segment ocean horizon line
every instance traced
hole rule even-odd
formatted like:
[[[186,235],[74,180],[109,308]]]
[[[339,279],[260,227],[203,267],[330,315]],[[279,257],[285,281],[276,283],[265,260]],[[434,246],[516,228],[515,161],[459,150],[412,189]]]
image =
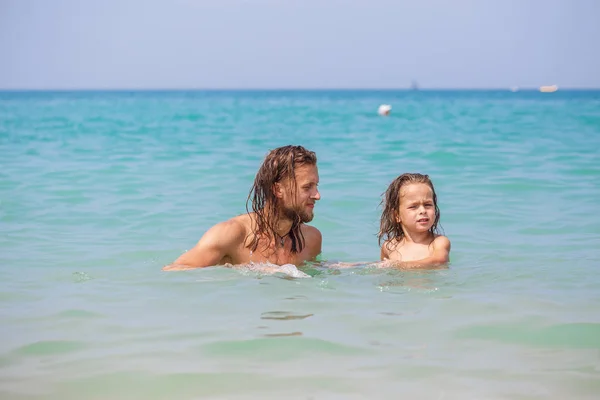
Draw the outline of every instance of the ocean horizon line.
[[[410,92],[459,91],[467,92],[514,91],[513,88],[497,87],[481,88],[459,87],[429,87],[416,89],[403,87],[395,88],[365,88],[361,87],[353,88],[348,87],[314,88],[297,88],[293,87],[271,88],[262,88],[258,87],[252,88],[196,88],[193,87],[189,88],[0,88],[0,93],[31,92],[281,92],[285,91],[302,92],[332,92],[337,91],[342,92],[346,91],[369,92]],[[600,87],[562,87],[558,86],[558,91],[600,91]],[[516,92],[539,92],[539,87],[517,87]]]

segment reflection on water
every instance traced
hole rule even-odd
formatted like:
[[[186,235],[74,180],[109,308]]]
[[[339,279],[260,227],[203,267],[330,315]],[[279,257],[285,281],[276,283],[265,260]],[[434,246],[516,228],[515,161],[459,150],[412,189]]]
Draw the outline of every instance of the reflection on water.
[[[307,300],[308,298],[307,296],[301,295],[295,295],[297,296],[286,297],[285,300]]]
[[[307,314],[303,315],[285,311],[273,311],[269,312],[265,312],[261,314],[261,319],[278,320],[293,320],[304,319],[312,316],[315,314]]]
[[[288,333],[278,333],[268,334],[262,335],[265,337],[284,337],[297,336],[301,336],[304,334],[301,332],[292,332]]]
[[[424,277],[404,276],[391,279],[387,279],[381,280],[378,284],[379,289],[382,291],[388,291],[393,292],[399,290],[403,292],[405,291],[416,290],[420,292],[433,292],[439,290],[435,285],[435,279]]]

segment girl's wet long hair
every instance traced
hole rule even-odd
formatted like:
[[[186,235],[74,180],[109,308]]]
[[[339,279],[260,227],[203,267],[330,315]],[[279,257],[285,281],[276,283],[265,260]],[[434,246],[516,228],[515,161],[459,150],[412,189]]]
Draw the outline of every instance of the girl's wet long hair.
[[[438,227],[440,216],[440,212],[437,201],[437,196],[433,184],[428,175],[416,173],[406,173],[397,177],[389,186],[384,194],[381,203],[383,209],[380,221],[380,227],[378,235],[379,246],[383,241],[395,239],[400,242],[404,237],[404,233],[401,223],[398,223],[400,196],[401,188],[407,184],[420,183],[426,184],[431,188],[432,192],[435,211],[435,219],[433,224],[429,231],[433,236],[439,234]]]
[[[297,189],[295,175],[295,169],[302,165],[317,165],[317,158],[315,153],[301,146],[289,145],[272,150],[266,157],[258,171],[246,202],[246,209],[249,214],[251,208],[256,217],[256,224],[253,237],[247,246],[252,251],[256,251],[260,238],[268,237],[274,240],[279,236],[276,231],[280,217],[282,206],[275,195],[274,190],[275,184],[288,178],[292,185],[294,193]],[[300,253],[304,247],[305,241],[301,229],[302,221],[300,215],[296,214],[289,235],[292,244],[291,253]]]

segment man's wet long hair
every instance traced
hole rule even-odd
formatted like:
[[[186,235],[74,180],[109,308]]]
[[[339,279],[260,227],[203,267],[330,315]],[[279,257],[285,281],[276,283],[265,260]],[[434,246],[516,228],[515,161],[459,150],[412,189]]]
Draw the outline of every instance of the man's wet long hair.
[[[249,214],[251,208],[257,218],[253,238],[247,246],[251,251],[256,251],[260,238],[267,237],[274,241],[279,236],[276,231],[280,217],[280,203],[276,197],[274,191],[275,184],[288,178],[291,183],[295,194],[297,190],[295,175],[295,168],[305,165],[317,165],[317,159],[316,154],[301,146],[289,145],[272,150],[266,157],[257,173],[246,203],[246,209]],[[296,213],[289,235],[292,244],[291,253],[300,253],[306,244],[301,230],[301,216]]]

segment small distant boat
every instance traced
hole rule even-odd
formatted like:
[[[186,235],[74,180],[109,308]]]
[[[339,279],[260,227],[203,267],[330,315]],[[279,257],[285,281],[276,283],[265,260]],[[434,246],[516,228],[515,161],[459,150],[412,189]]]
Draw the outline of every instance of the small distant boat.
[[[410,90],[415,91],[419,90],[419,86],[417,82],[418,81],[413,80],[411,83]]]
[[[520,88],[517,86],[513,86],[510,88],[511,92],[518,92]]]
[[[545,93],[550,93],[555,92],[558,90],[558,86],[556,85],[552,85],[548,86],[541,86],[539,89],[540,92]]]

